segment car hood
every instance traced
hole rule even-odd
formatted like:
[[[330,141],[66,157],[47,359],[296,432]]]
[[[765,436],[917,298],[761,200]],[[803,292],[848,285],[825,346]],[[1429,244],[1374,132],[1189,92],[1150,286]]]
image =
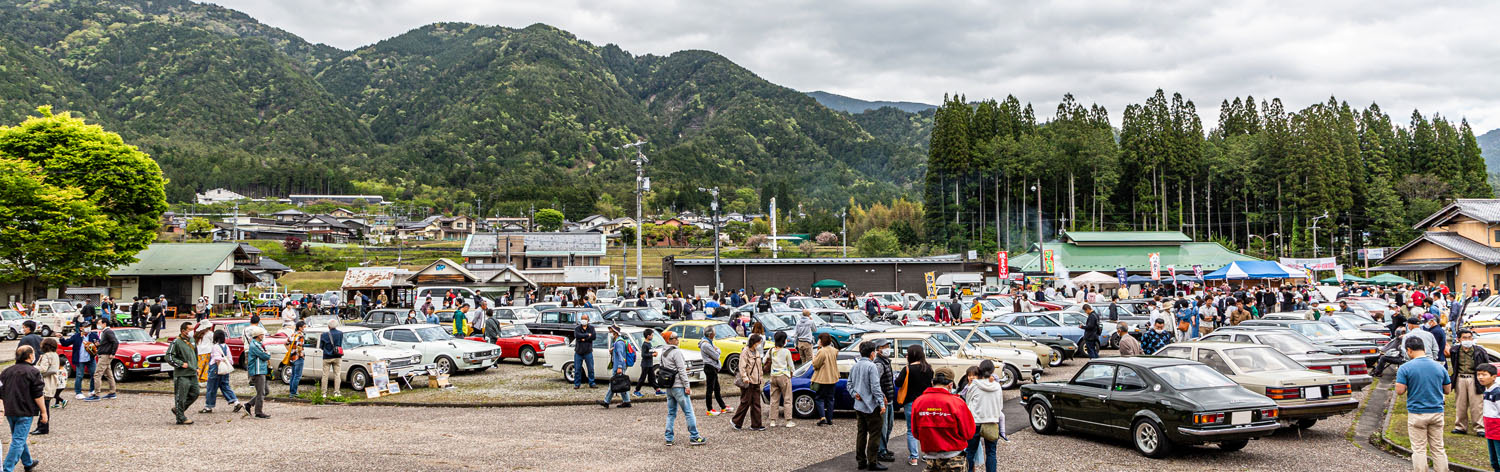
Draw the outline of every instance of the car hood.
[[[833,329],[836,329],[854,334],[858,334],[867,332],[871,330],[856,325],[845,323],[826,323],[822,326],[826,326]]]
[[[550,335],[537,335],[534,334],[530,335],[525,335],[520,338],[525,341],[541,343],[548,342],[548,343],[553,342],[564,344],[567,342],[566,338],[560,336]]]
[[[495,346],[481,341],[475,341],[464,339],[451,339],[444,341],[434,341],[422,343],[437,346],[446,345],[453,349],[456,349],[462,352],[469,353],[483,352],[495,349]]]
[[[1228,410],[1252,408],[1273,408],[1277,406],[1275,402],[1264,396],[1252,392],[1242,387],[1236,385],[1228,387],[1207,388],[1186,390],[1179,390],[1183,397],[1196,404],[1198,410]]]
[[[141,342],[133,343],[121,343],[118,348],[117,354],[122,353],[138,353],[144,356],[148,356],[165,353],[169,347],[169,344],[158,342],[153,343]]]
[[[1340,334],[1349,340],[1363,343],[1380,341],[1379,342],[1387,341],[1388,337],[1383,335],[1361,330],[1355,330],[1353,331],[1341,331]]]
[[[349,349],[345,350],[344,359],[349,360],[384,360],[415,356],[419,356],[422,354],[416,350],[383,346],[365,346],[359,348]]]

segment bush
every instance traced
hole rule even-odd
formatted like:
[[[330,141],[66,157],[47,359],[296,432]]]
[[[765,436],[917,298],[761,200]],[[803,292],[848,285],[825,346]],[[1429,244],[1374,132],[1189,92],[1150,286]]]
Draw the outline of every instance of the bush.
[[[745,243],[750,251],[757,254],[761,252],[763,246],[769,241],[769,237],[765,235],[758,235],[749,236],[745,241]]]
[[[817,244],[825,246],[832,245],[839,242],[838,236],[833,233],[824,231],[815,237]]]
[[[896,238],[890,231],[882,229],[873,229],[868,231],[860,238],[856,244],[856,248],[860,255],[866,257],[885,257],[898,255],[899,249],[899,244]]]
[[[811,241],[804,241],[798,245],[798,249],[805,255],[809,257],[813,256],[814,252],[819,245]]]

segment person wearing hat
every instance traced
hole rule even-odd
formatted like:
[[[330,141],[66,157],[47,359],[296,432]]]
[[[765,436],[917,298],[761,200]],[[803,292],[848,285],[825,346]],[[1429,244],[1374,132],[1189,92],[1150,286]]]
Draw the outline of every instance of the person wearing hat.
[[[268,392],[267,381],[269,355],[264,348],[263,341],[266,331],[263,327],[251,326],[246,329],[245,335],[246,339],[245,360],[246,369],[250,382],[256,393],[254,397],[246,403],[243,417],[249,417],[253,414],[256,418],[265,419],[271,417],[264,413],[265,398]]]
[[[611,401],[615,395],[619,395],[623,401],[619,408],[630,408],[629,379],[625,374],[629,361],[627,357],[631,350],[631,346],[627,339],[621,335],[620,329],[616,324],[608,327],[608,335],[612,338],[610,351],[611,361],[611,376],[610,387],[607,391],[605,399],[597,402],[604,408],[609,408]],[[624,376],[623,384],[616,378]],[[616,389],[622,385],[624,389]]]
[[[963,454],[976,429],[972,414],[962,398],[953,393],[951,389],[953,382],[950,372],[940,371],[932,378],[932,386],[928,388],[912,404],[912,428],[929,471],[960,471],[966,463]]]
[[[1406,333],[1403,337],[1403,346],[1406,339],[1417,338],[1421,340],[1424,346],[1424,354],[1434,360],[1438,359],[1435,352],[1436,340],[1430,332],[1421,327],[1422,322],[1422,318],[1429,318],[1432,316],[1423,314],[1420,318],[1415,315],[1406,319]]]

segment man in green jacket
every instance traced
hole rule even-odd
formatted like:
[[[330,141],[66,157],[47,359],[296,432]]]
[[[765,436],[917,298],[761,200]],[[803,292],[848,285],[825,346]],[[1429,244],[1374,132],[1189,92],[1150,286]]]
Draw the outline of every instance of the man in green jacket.
[[[175,403],[172,411],[176,417],[177,424],[181,425],[192,424],[193,420],[186,418],[185,413],[197,399],[199,394],[196,350],[191,340],[192,330],[192,322],[183,322],[180,328],[179,334],[169,348],[167,355],[167,363],[173,367],[172,375]]]

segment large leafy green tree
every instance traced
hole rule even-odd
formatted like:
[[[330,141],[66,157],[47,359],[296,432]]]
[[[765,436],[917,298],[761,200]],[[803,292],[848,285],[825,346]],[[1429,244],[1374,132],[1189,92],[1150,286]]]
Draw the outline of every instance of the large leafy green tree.
[[[53,115],[49,106],[38,108],[41,116],[33,117],[14,127],[0,127],[0,157],[5,163],[5,216],[0,216],[5,233],[2,279],[15,280],[36,277],[50,284],[102,276],[111,268],[135,261],[134,255],[145,248],[155,239],[160,217],[166,208],[162,171],[152,159],[114,134],[66,113]]]
[[[535,226],[542,231],[556,231],[561,228],[564,221],[564,215],[558,210],[548,208],[537,211],[534,217]]]

